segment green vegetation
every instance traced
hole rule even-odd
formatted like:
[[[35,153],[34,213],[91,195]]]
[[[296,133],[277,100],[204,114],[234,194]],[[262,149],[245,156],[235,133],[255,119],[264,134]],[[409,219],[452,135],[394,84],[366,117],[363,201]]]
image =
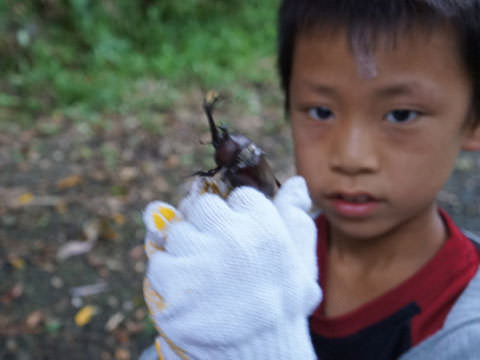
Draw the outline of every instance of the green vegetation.
[[[6,114],[1,108],[38,114],[55,110],[72,113],[91,114],[98,112],[127,112],[152,103],[161,108],[173,104],[183,88],[194,86],[226,88],[230,89],[258,83],[271,83],[275,82],[275,19],[278,0],[181,0],[143,0],[139,1],[123,0],[56,0],[34,1],[2,0],[0,6],[0,119]]]

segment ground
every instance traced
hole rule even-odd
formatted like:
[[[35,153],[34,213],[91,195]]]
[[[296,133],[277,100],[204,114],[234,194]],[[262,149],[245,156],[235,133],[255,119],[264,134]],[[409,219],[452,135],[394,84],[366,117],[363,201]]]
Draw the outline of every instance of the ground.
[[[152,342],[155,331],[148,317],[142,294],[142,280],[146,264],[143,248],[144,228],[141,221],[141,211],[150,200],[159,199],[176,204],[185,193],[192,172],[214,167],[206,119],[202,111],[202,91],[194,89],[187,92],[172,106],[152,108],[141,114],[102,114],[100,121],[72,119],[60,112],[38,117],[33,126],[4,125],[0,134],[0,286],[0,359],[36,359],[114,359],[121,360],[136,359],[142,350]],[[238,102],[232,95],[220,105],[216,115],[218,122],[225,122],[231,129],[249,136],[266,151],[278,178],[283,180],[294,173],[288,123],[283,117],[281,97],[272,89],[254,88]],[[480,234],[480,155],[462,154],[456,165],[455,172],[439,197],[442,204],[462,227]]]

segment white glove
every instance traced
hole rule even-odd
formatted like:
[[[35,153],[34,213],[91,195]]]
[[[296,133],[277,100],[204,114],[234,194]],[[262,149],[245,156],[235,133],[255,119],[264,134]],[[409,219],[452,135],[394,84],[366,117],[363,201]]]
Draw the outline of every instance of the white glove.
[[[145,297],[160,336],[155,340],[159,359],[200,359],[204,360],[269,359],[315,359],[308,328],[308,317],[321,301],[321,291],[317,281],[316,248],[316,228],[308,213],[311,203],[305,181],[300,177],[293,177],[283,184],[273,202],[251,187],[236,188],[225,200],[212,193],[200,194],[198,183],[180,206],[180,212],[163,202],[152,202],[147,207],[143,217],[147,227],[146,246],[149,262],[145,284]]]

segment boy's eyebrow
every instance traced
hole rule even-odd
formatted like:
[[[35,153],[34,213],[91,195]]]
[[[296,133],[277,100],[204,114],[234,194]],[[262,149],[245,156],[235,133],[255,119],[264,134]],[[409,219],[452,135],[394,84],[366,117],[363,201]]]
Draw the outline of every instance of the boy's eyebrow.
[[[414,81],[402,82],[397,84],[387,85],[376,90],[375,89],[375,94],[380,97],[388,97],[404,95],[409,95],[413,94],[418,95],[422,94],[429,93],[429,87],[421,84],[417,81],[413,80]],[[310,90],[320,94],[329,95],[337,95],[338,93],[335,88],[327,85],[312,83],[314,82],[308,82],[307,85]]]
[[[429,89],[424,86],[420,85],[417,81],[411,81],[413,82],[402,83],[391,85],[381,88],[376,91],[376,94],[381,97],[387,97],[403,95],[412,94],[418,94],[423,93]]]
[[[331,87],[324,85],[308,82],[307,85],[309,89],[315,92],[327,95],[334,95],[337,93],[333,87]]]

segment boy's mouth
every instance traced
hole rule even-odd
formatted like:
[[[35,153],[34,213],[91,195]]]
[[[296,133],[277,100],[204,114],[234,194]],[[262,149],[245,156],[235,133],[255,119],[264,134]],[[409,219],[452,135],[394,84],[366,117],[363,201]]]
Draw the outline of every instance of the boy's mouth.
[[[351,193],[341,192],[335,192],[327,195],[327,199],[331,204],[334,210],[340,215],[346,217],[364,217],[372,214],[372,212],[380,205],[380,200],[369,194],[364,192]]]
[[[374,199],[373,197],[367,194],[363,194],[353,195],[339,193],[334,195],[333,198],[336,199],[342,200],[347,202],[356,203],[364,203],[369,201],[373,201]]]

